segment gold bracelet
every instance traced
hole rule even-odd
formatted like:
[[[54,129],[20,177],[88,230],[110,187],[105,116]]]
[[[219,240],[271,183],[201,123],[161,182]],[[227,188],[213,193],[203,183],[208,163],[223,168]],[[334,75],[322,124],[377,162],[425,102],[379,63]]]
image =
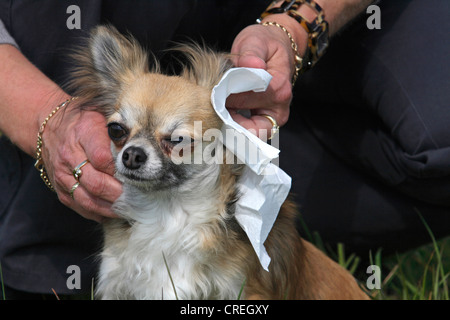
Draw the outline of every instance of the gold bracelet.
[[[328,23],[325,19],[325,13],[321,6],[313,0],[286,0],[278,7],[274,6],[279,2],[273,1],[256,21],[259,22],[266,17],[273,14],[286,14],[297,21],[308,34],[308,40],[305,53],[303,57],[302,68],[299,72],[302,73],[313,67],[324,54],[329,44],[329,27]],[[302,5],[306,5],[317,14],[316,18],[309,23],[298,11]]]
[[[294,74],[292,78],[292,85],[293,87],[296,81],[300,70],[301,70],[303,61],[298,52],[298,47],[293,37],[289,31],[282,25],[276,22],[272,22],[268,21],[261,24],[261,25],[266,26],[275,26],[279,28],[284,31],[289,38],[291,42],[291,46],[294,52],[294,65],[295,69]]]
[[[55,191],[47,175],[43,161],[42,156],[42,152],[43,142],[42,135],[44,131],[45,127],[50,119],[55,115],[57,111],[66,106],[72,101],[78,97],[73,97],[68,99],[54,109],[47,117],[43,122],[40,127],[37,137],[36,157],[35,168],[40,172],[40,176],[42,180],[43,180],[45,184],[50,190]]]

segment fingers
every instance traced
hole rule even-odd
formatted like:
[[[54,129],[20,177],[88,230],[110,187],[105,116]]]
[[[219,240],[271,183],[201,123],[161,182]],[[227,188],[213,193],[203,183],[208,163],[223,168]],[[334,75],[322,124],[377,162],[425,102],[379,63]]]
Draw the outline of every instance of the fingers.
[[[278,125],[281,126],[287,122],[289,117],[289,108],[292,98],[292,86],[291,81],[293,69],[292,56],[292,51],[289,40],[286,41],[285,36],[278,28],[268,28],[263,26],[253,25],[243,30],[236,38],[232,46],[233,62],[236,67],[243,67],[260,68],[264,69],[272,75],[272,79],[269,86],[265,92],[248,92],[231,95],[227,98],[226,106],[234,120],[247,129],[252,130],[256,130],[257,135],[260,130],[268,130],[272,128],[272,123],[266,118],[260,115],[268,115],[275,119]],[[243,117],[237,110],[250,110],[251,118]]]
[[[44,148],[43,157],[47,172],[61,202],[81,215],[86,218],[100,222],[105,218],[118,217],[112,210],[112,205],[122,192],[122,185],[113,177],[114,171],[114,164],[110,149],[110,141],[107,135],[105,119],[102,115],[91,111],[67,112],[61,120],[61,125],[48,126],[44,138]],[[74,169],[88,159],[88,162],[80,168],[80,172],[77,179],[73,173]]]
[[[111,209],[112,205],[122,192],[122,186],[117,180],[108,174],[102,172],[95,169],[89,161],[87,164],[80,169],[81,173],[77,182],[73,174],[73,168],[68,168],[61,174],[55,176],[54,186],[59,198],[62,203],[71,208],[86,218],[100,222],[105,218],[113,218],[118,216]],[[73,165],[74,169],[77,166]]]
[[[272,123],[261,115],[269,115],[275,120],[278,126],[283,126],[288,120],[290,111],[289,107],[292,96],[289,83],[286,88],[274,89],[274,85],[268,88],[266,92],[248,92],[232,95],[229,96],[226,102],[227,107],[233,120],[235,121],[245,128],[253,132],[259,137],[270,137],[271,135]],[[250,117],[243,116],[239,110],[250,110]]]
[[[114,218],[118,216],[110,209],[117,196],[111,192],[110,183],[118,183],[116,180],[104,173],[97,173],[95,176],[100,179],[93,185],[91,181],[93,176],[87,169],[79,180],[81,182],[76,182],[73,176],[68,173],[63,179],[59,179],[55,189],[61,202],[74,210],[84,217],[95,221],[100,222],[106,218]],[[116,188],[120,188],[120,186],[116,186]]]
[[[251,114],[270,114],[276,118],[280,125],[283,125],[287,122],[289,114],[289,108],[292,97],[292,90],[289,82],[287,83],[281,79],[281,84],[278,78],[273,77],[273,78],[269,86],[265,92],[245,92],[231,95],[227,98],[226,105],[229,110],[239,110],[244,109],[251,110]]]
[[[111,203],[115,202],[122,192],[122,186],[120,182],[110,175],[102,172],[95,168],[93,164],[90,162],[85,166],[83,168],[83,173],[79,180],[80,186],[93,196],[108,202]]]
[[[268,119],[262,116],[256,115],[249,118],[245,117],[238,113],[230,112],[230,114],[234,121],[235,121],[248,130],[260,138],[265,141],[271,136],[272,124]]]
[[[232,45],[231,52],[233,56],[233,62],[235,66],[261,68],[266,69],[266,63],[269,57],[269,49],[264,42],[266,38],[266,30],[259,28],[259,26],[249,26],[240,32],[235,39]],[[261,32],[262,36],[258,36]]]
[[[95,169],[110,175],[114,175],[114,171],[115,169],[113,160],[111,155],[110,144],[111,143],[106,130],[106,121],[103,115],[96,112],[86,112],[82,119],[89,118],[88,125],[85,125],[84,121],[79,123],[77,130],[85,132],[80,137],[79,143],[82,148],[82,152],[84,152],[92,165]]]

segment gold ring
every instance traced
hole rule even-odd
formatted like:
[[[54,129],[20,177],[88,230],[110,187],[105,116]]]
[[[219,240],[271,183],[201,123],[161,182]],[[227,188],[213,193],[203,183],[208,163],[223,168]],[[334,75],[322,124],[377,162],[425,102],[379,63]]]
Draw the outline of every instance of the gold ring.
[[[278,132],[280,128],[276,121],[272,116],[265,114],[260,114],[260,116],[262,116],[269,120],[271,123],[272,124],[271,135],[269,139],[270,140],[272,139],[274,135]]]
[[[75,183],[72,187],[70,191],[70,195],[73,200],[74,198],[74,192],[80,184],[78,181],[77,183]]]
[[[88,163],[89,163],[89,159],[88,161],[87,159],[81,163],[76,167],[75,168],[72,173],[74,177],[77,182],[81,182],[78,180],[81,178],[82,174],[81,168]]]

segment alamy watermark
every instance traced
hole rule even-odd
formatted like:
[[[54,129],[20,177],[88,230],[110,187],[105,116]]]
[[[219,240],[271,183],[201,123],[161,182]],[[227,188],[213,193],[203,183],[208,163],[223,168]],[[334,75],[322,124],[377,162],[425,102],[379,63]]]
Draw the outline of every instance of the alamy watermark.
[[[81,8],[77,5],[69,5],[66,10],[66,12],[69,16],[66,21],[66,27],[70,30],[77,29],[81,29]],[[366,24],[367,28],[371,30],[376,29],[381,29],[381,11],[379,5],[369,5],[366,9],[366,14],[371,14],[367,19]]]
[[[369,265],[366,270],[366,274],[368,274],[368,277],[366,281],[366,285],[367,289],[372,290],[381,290],[381,270],[379,266],[375,265]],[[77,265],[71,265],[67,267],[66,272],[69,276],[67,277],[66,284],[67,288],[71,290],[76,290],[74,289],[81,290],[81,268]]]
[[[71,275],[67,277],[66,284],[67,288],[71,290],[76,290],[74,289],[80,290],[81,288],[81,270],[79,266],[77,265],[69,265],[66,270],[66,273]]]
[[[268,136],[272,132],[269,130],[260,130],[257,132],[254,130],[247,130],[252,134],[251,138],[244,134],[234,129],[226,126],[221,129],[211,128],[203,131],[202,121],[194,121],[194,126],[193,128],[194,136],[192,140],[190,133],[184,130],[174,130],[170,139],[174,145],[171,151],[170,156],[173,163],[178,164],[236,164],[258,165],[267,161],[267,152],[273,154],[274,150],[267,146],[256,143],[252,140],[253,136],[257,140],[268,141]],[[273,134],[270,140],[271,146],[277,149],[279,148],[279,132]],[[278,165],[278,161],[272,161],[273,164]]]
[[[371,30],[376,29],[381,29],[381,11],[379,6],[375,5],[369,5],[366,10],[366,14],[370,14],[371,15],[367,18],[366,23],[367,28]]]
[[[66,25],[69,30],[77,29],[81,29],[81,10],[79,6],[75,5],[71,5],[67,7],[66,12],[66,13],[71,15],[66,19]]]
[[[375,289],[380,290],[381,288],[381,270],[379,266],[375,265],[371,265],[367,267],[366,272],[369,275],[366,281],[366,286],[369,290],[373,290]]]

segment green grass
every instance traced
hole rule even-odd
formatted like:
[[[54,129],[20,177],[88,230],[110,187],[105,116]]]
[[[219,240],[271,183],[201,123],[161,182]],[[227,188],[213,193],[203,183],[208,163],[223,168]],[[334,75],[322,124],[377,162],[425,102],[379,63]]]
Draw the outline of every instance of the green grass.
[[[448,286],[450,274],[450,237],[445,238],[437,241],[424,219],[419,215],[430,236],[431,242],[428,244],[402,254],[387,257],[382,264],[385,270],[390,270],[384,279],[382,289],[372,293],[373,298],[378,299],[417,300],[449,300],[449,290]]]
[[[333,259],[352,273],[360,283],[362,288],[375,300],[449,300],[450,256],[450,237],[445,238],[438,241],[430,234],[432,238],[431,243],[401,254],[397,254],[383,257],[382,250],[372,253],[368,253],[370,264],[376,265],[381,267],[381,289],[368,290],[365,286],[367,280],[370,275],[365,273],[367,267],[361,264],[362,259],[354,254],[346,254],[344,244],[338,244],[334,250],[329,248],[325,250],[321,239],[317,245],[328,254]],[[93,291],[93,283],[90,296],[79,297],[78,299],[89,300],[94,300]],[[5,294],[2,286],[2,293],[0,300],[5,299]],[[243,285],[237,297],[240,300],[242,292]],[[2,280],[1,264],[0,266],[0,280]],[[175,289],[172,278],[172,287]],[[320,238],[316,234],[316,240]]]
[[[450,300],[449,286],[450,270],[450,237],[437,240],[426,222],[419,214],[426,229],[430,236],[430,243],[400,254],[388,255],[383,255],[382,249],[375,252],[368,252],[368,257],[359,257],[352,253],[346,253],[344,244],[339,244],[334,248],[326,247],[319,235],[306,229],[305,238],[313,243],[350,272],[360,283],[362,288],[375,300]],[[370,274],[365,273],[368,265],[363,265],[362,261],[368,260],[370,264],[379,266],[381,270],[381,289],[368,290],[365,285]],[[3,285],[3,275],[0,263],[0,287],[1,293],[0,300],[6,299]],[[87,295],[80,299],[94,300],[93,293],[94,283],[93,281],[90,296]],[[178,298],[171,274],[166,265],[176,298]],[[245,281],[237,296],[240,300]]]
[[[381,264],[384,275],[382,273],[382,285],[380,290],[371,290],[370,294],[374,299],[381,300],[449,300],[448,282],[450,266],[450,261],[440,259],[439,256],[450,255],[450,237],[415,249],[402,254],[395,255],[384,258]],[[364,279],[361,275],[358,280],[363,281]]]
[[[338,244],[335,249],[325,248],[318,234],[310,233],[313,243],[324,251],[333,259],[355,276],[363,288],[373,300],[449,300],[450,256],[450,236],[440,240],[436,240],[432,232],[424,220],[421,218],[426,229],[430,236],[430,243],[408,251],[404,253],[384,256],[381,249],[374,253],[368,252],[369,263],[380,267],[381,273],[381,289],[368,290],[366,286],[366,281],[371,274],[366,273],[367,266],[361,265],[362,259],[354,254],[347,255],[343,244]]]

